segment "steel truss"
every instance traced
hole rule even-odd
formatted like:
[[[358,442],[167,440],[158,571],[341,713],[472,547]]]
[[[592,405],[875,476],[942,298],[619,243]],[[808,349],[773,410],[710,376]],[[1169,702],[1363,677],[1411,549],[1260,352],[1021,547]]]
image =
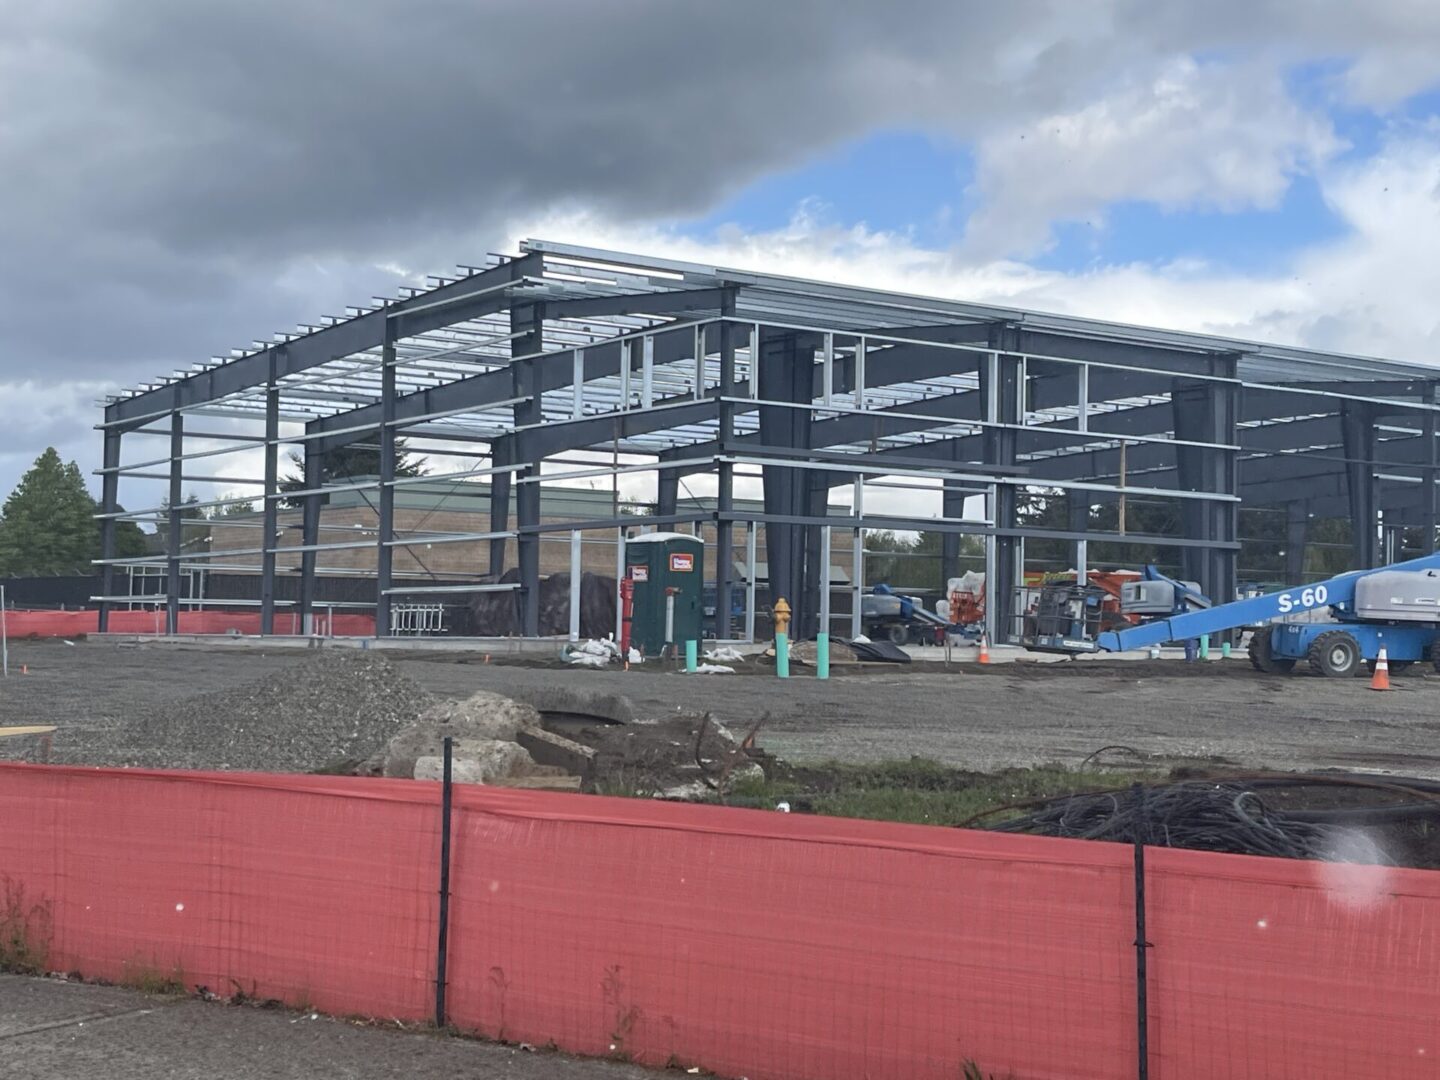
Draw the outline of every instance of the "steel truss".
[[[1356,567],[1377,565],[1411,527],[1433,551],[1437,522],[1436,377],[1428,367],[794,279],[530,240],[517,255],[472,268],[130,390],[103,403],[101,628],[116,601],[115,570],[139,564],[165,567],[167,630],[176,629],[182,566],[208,557],[245,558],[261,576],[262,627],[273,630],[278,557],[299,555],[299,612],[311,616],[325,553],[373,548],[378,633],[388,633],[392,596],[495,590],[509,550],[517,551],[519,621],[527,635],[538,632],[541,542],[569,542],[575,569],[582,542],[613,543],[620,566],[627,528],[688,526],[714,529],[717,634],[728,637],[732,592],[743,587],[753,633],[756,533],[763,529],[771,594],[790,600],[798,633],[809,635],[830,622],[830,547],[834,529],[851,535],[855,610],[863,584],[863,530],[880,528],[942,532],[946,575],[957,566],[962,534],[983,537],[992,598],[986,614],[996,638],[1011,625],[1007,584],[1023,581],[1026,540],[1065,541],[1082,570],[1094,542],[1159,543],[1177,551],[1185,573],[1216,598],[1234,595],[1240,508],[1283,506],[1291,560],[1313,518],[1350,517]],[[184,551],[183,484],[239,486],[260,503],[254,546],[202,554]],[[413,483],[487,481],[490,513],[484,529],[399,533],[395,525],[395,493]],[[542,487],[580,480],[610,482],[637,472],[656,478],[656,512],[642,521],[613,508],[596,517],[541,521]],[[1157,537],[1093,528],[1091,506],[1161,498],[1180,506],[1181,533]],[[395,551],[464,542],[486,545],[490,559],[464,576],[396,574]],[[127,519],[165,524],[169,549],[145,560],[115,558],[115,523]],[[379,448],[378,477],[323,483],[322,456],[355,443]],[[865,494],[912,487],[937,492],[942,513],[867,512]],[[422,455],[474,458],[476,464],[418,479],[395,476],[397,437]],[[362,534],[322,521],[327,498],[362,491],[377,524]],[[1040,490],[1069,500],[1068,529],[1040,528],[1021,516],[1024,497]],[[163,480],[165,503],[121,511],[120,481]],[[713,506],[681,513],[679,486],[698,474],[714,482]],[[302,504],[299,543],[283,544],[278,517],[282,499]],[[304,488],[284,493],[278,481],[285,448],[304,460]],[[736,509],[735,479],[760,478],[763,510]],[[832,489],[848,490],[851,506],[838,514],[830,502]],[[736,551],[744,553],[745,581],[733,581]],[[200,504],[214,508],[246,498],[243,493]],[[206,473],[216,458],[239,464]],[[147,435],[169,440],[163,457]]]

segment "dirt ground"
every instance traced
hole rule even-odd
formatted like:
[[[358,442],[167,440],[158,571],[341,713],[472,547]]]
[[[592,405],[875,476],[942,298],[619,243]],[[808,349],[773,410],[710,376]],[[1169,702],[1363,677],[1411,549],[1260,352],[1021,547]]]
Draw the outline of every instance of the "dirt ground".
[[[1199,763],[1257,768],[1356,768],[1440,778],[1440,676],[1419,666],[1396,678],[1393,693],[1374,693],[1363,679],[1331,680],[1305,674],[1262,676],[1238,659],[1199,666],[1172,660],[958,666],[949,671],[926,665],[840,670],[825,683],[803,672],[786,682],[766,674],[689,675],[651,670],[610,671],[482,662],[478,654],[387,653],[401,671],[435,696],[461,697],[482,688],[517,697],[563,684],[628,695],[642,716],[660,717],[678,708],[712,710],[723,723],[739,728],[768,711],[760,742],[768,751],[794,761],[842,760],[857,762],[924,756],[955,766],[984,771],[1053,762],[1076,766],[1096,749],[1117,744],[1133,748],[1157,764]],[[133,729],[149,712],[206,693],[239,688],[302,658],[300,651],[230,644],[202,647],[43,642],[11,645],[11,679],[0,684],[0,724],[56,724],[55,760],[112,764],[116,732]]]
[[[152,996],[132,990],[0,974],[0,1076],[41,1080],[212,1080],[226,1077],[282,1080],[406,1080],[411,1077],[449,1077],[476,1080],[633,1080],[663,1075],[632,1066],[586,1060],[416,1032],[408,1032],[285,1011],[238,1007],[186,998]]]

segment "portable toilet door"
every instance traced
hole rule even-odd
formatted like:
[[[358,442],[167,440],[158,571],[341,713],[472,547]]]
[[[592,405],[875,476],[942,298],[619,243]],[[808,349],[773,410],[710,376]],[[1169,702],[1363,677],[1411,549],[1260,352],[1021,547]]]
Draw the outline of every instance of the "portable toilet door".
[[[632,645],[641,649],[646,656],[659,656],[668,642],[682,652],[684,641],[701,640],[703,624],[704,545],[698,537],[679,533],[650,533],[626,539],[626,574],[633,582],[633,614],[631,634]]]

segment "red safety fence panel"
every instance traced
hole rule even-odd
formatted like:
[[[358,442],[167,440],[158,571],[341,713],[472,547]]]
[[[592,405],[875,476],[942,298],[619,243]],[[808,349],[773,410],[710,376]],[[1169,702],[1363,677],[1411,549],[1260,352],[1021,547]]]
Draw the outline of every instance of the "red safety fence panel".
[[[1132,924],[1129,852],[1121,847],[766,812],[461,788],[452,899],[451,1011],[456,1023],[488,1033],[595,1054],[619,1052],[650,1065],[680,1062],[754,1080],[956,1078],[967,1058],[1000,1075],[1078,1080],[1128,1076],[1134,1063]]]
[[[1119,1080],[1136,1074],[1132,853],[1129,847],[753,811],[461,786],[455,792],[449,1019],[478,1034],[765,1080],[954,1080],[965,1060],[1015,1080]],[[5,765],[0,767],[0,876],[54,927],[47,966],[113,979],[180,977],[187,985],[309,1003],[326,1011],[421,1020],[431,1014],[437,923],[439,784],[375,779],[153,772]],[[1429,872],[1149,850],[1150,1074],[1158,1080],[1345,1077],[1408,1080],[1440,1074],[1440,876]],[[0,914],[11,934],[13,901]]]
[[[11,639],[41,638],[74,638],[98,632],[98,611],[11,611],[6,613],[6,632]],[[261,617],[258,611],[205,610],[201,611],[181,611],[178,616],[178,633],[200,635],[260,635]],[[346,637],[373,637],[375,632],[374,616],[366,614],[317,614],[312,624],[315,634]],[[145,635],[165,633],[166,617],[163,609],[110,612],[108,630],[112,633]],[[301,622],[298,614],[276,612],[273,631],[280,635],[300,634]]]
[[[12,640],[36,637],[77,637],[96,632],[98,624],[98,613],[94,611],[18,611],[12,610],[5,613],[5,628],[7,636]],[[163,633],[163,613],[161,627]]]
[[[433,798],[415,802],[414,783],[376,780],[353,785],[311,778],[8,766],[0,767],[0,873],[8,890],[23,883],[26,908],[47,904],[54,931],[46,967],[117,981],[178,978],[190,989],[200,984],[223,996],[246,995],[303,1002],[332,1013],[422,1019],[431,1012],[439,831]],[[37,912],[32,929],[46,920]]]
[[[1440,1077],[1440,873],[1355,863],[1275,860],[1199,852],[1148,849],[1147,865],[1152,1076],[1157,1080],[1246,1080],[1312,1080],[1323,1077],[1404,1080]],[[1354,851],[1337,853],[1359,860],[1368,854],[1358,833]]]
[[[967,1058],[1016,1077],[1079,1080],[1127,1076],[1135,1052],[1127,942],[1130,888],[1124,848],[801,816],[494,789],[458,788],[456,810],[450,965],[451,1020],[472,1031],[587,1053],[622,1053],[648,1063],[690,1062],[751,1079],[954,1078]],[[425,1014],[433,976],[438,849],[439,785],[403,781],[0,766],[0,871],[54,902],[54,964],[113,979],[141,970],[182,973],[186,984],[311,1002],[330,1011],[416,1018]]]

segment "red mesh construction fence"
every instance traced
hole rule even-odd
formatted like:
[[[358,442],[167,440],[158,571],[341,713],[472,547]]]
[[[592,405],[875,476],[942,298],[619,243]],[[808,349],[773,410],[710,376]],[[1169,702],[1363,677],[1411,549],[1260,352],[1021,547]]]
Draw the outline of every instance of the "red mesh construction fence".
[[[448,1015],[461,1028],[495,1037],[769,1080],[956,1078],[967,1059],[998,1076],[1076,1080],[1135,1076],[1136,1038],[1133,882],[1129,847],[699,806],[460,786],[455,791]],[[0,765],[0,873],[25,925],[49,944],[48,967],[118,980],[153,974],[216,991],[307,1002],[326,1011],[423,1020],[434,997],[440,785],[411,781],[102,770]],[[1440,1002],[1440,887],[1427,872],[1337,867],[1151,849],[1149,920],[1152,1077],[1432,1077]]]
[[[6,613],[6,632],[11,639],[42,638],[75,638],[98,632],[98,611],[10,611]],[[237,634],[256,635],[260,634],[261,618],[259,611],[213,611],[181,611],[178,615],[177,633],[201,635]],[[375,623],[372,614],[318,614],[314,616],[314,630],[318,635],[374,637]],[[108,632],[126,634],[165,634],[166,612],[157,610],[111,611]],[[296,613],[276,612],[274,633],[284,635],[299,634],[301,627],[300,617]]]

